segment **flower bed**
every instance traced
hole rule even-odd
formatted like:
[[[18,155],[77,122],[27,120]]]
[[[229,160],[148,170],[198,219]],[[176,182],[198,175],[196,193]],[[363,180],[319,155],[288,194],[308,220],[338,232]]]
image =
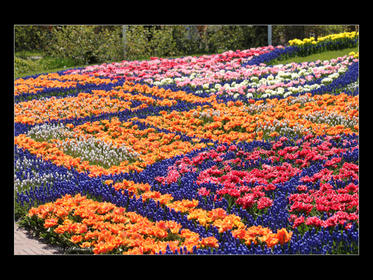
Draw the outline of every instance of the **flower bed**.
[[[299,55],[304,56],[314,53],[321,52],[327,50],[331,50],[349,48],[354,47],[357,45],[359,38],[359,32],[342,32],[344,33],[335,34],[319,37],[316,40],[314,37],[306,38],[302,40],[296,39],[291,40],[288,42],[290,46],[296,46],[300,49],[298,51]]]
[[[223,68],[229,67],[232,69],[240,67],[240,64],[249,61],[254,57],[271,51],[276,48],[272,46],[258,48],[240,51],[229,51],[221,54],[211,55],[205,55],[198,57],[193,57],[189,56],[180,58],[170,59],[166,59],[154,57],[147,61],[125,61],[118,63],[105,64],[89,66],[83,69],[67,70],[66,73],[73,74],[89,74],[94,76],[114,78],[124,78],[128,81],[141,81],[145,79],[160,79],[168,77],[179,77],[189,75],[193,73],[204,75],[207,68],[217,71]],[[277,48],[282,48],[282,46],[278,46]]]
[[[269,66],[256,62],[259,57],[283,50],[283,46],[269,47],[225,53],[219,55],[127,62],[100,65],[15,80],[15,186],[16,216],[22,218],[22,223],[72,253],[111,254],[357,254],[359,244],[359,144],[358,56],[352,54],[329,61]]]

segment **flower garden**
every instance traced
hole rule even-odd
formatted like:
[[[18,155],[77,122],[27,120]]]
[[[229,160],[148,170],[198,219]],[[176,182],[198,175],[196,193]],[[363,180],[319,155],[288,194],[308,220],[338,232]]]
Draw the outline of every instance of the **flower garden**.
[[[357,52],[329,60],[271,65],[271,60],[357,46],[359,33],[352,32],[317,38],[290,41],[288,46],[272,46],[225,52],[220,54],[168,59],[155,57],[144,61],[123,61],[19,78],[14,81],[14,165],[15,213],[23,225],[37,232],[51,243],[60,245],[68,252],[92,254],[204,254],[245,255],[266,254],[359,254],[359,56]]]

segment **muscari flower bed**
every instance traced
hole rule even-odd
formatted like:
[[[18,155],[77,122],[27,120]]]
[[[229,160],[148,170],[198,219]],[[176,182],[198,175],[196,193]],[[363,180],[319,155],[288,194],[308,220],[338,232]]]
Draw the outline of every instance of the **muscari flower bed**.
[[[263,63],[271,54],[288,48],[271,46],[208,56],[125,62],[37,75],[15,80],[15,136],[14,159],[15,214],[24,226],[36,232],[51,243],[57,244],[68,253],[109,254],[359,254],[359,137],[358,58],[350,54],[330,61],[268,66]]]

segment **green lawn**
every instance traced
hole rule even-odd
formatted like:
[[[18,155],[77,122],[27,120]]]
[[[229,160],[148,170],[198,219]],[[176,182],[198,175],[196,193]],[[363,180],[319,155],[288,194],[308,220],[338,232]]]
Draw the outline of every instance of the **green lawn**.
[[[327,51],[320,53],[318,53],[303,57],[299,56],[292,57],[285,60],[274,60],[266,64],[276,65],[277,64],[286,64],[294,62],[297,63],[307,62],[319,60],[323,61],[324,60],[329,60],[335,58],[341,57],[345,55],[347,55],[351,52],[359,52],[359,50],[358,45],[357,47],[339,50]]]
[[[78,65],[77,62],[70,58],[56,58],[48,56],[41,52],[37,51],[23,51],[14,53],[14,78],[24,77],[41,73],[46,73],[55,72],[71,68],[85,67],[89,65]]]

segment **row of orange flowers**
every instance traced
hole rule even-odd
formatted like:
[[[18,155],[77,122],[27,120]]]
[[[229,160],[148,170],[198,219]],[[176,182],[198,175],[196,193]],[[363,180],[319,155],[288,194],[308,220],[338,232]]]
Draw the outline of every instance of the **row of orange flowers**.
[[[196,233],[188,229],[184,229],[180,224],[174,221],[163,221],[153,222],[146,218],[133,212],[127,212],[125,208],[106,202],[98,202],[77,194],[73,197],[68,194],[54,202],[50,202],[29,210],[28,216],[43,220],[45,230],[50,228],[57,234],[63,236],[71,242],[76,244],[82,248],[91,248],[94,254],[108,253],[116,250],[125,254],[154,254],[166,251],[167,246],[173,251],[178,250],[180,253],[185,246],[188,252],[193,252],[193,247],[200,248],[219,248],[218,240],[213,236],[202,238]],[[241,239],[247,244],[264,242],[270,247],[279,243],[283,244],[289,241],[292,233],[288,233],[285,228],[280,230],[275,234],[269,229],[258,226],[247,228],[242,227],[232,231],[233,236]],[[227,216],[223,209],[215,209],[208,212],[211,219],[218,221],[224,221]]]
[[[122,90],[118,91],[113,90],[109,91],[101,90],[92,90],[92,93],[79,93],[78,96],[61,98],[52,97],[48,99],[40,100],[35,99],[30,101],[20,102],[14,105],[14,122],[33,125],[39,123],[43,123],[50,120],[58,120],[89,117],[89,116],[107,113],[117,113],[126,110],[134,111],[145,108],[151,105],[156,106],[172,106],[177,104],[177,101],[172,99],[157,99],[141,94],[133,95]],[[139,101],[142,103],[135,107],[131,107],[134,101]],[[114,96],[119,97],[120,98],[110,98]]]
[[[85,137],[94,137],[103,141],[112,143],[116,146],[124,145],[131,148],[140,155],[138,158],[132,162],[126,161],[121,162],[119,166],[112,166],[108,169],[98,165],[90,165],[88,161],[83,161],[78,157],[74,157],[65,153],[57,146],[63,140],[55,139],[50,139],[47,141],[37,141],[25,134],[21,134],[15,137],[15,144],[46,160],[50,160],[58,166],[65,166],[69,169],[73,167],[79,172],[88,171],[90,177],[122,173],[122,172],[141,171],[147,166],[161,160],[187,153],[195,149],[200,149],[207,146],[203,143],[193,143],[181,140],[179,135],[172,133],[157,132],[154,128],[149,128],[142,130],[131,121],[121,122],[118,118],[114,117],[109,120],[104,120],[84,123],[75,127],[71,124],[67,124],[66,127],[72,129],[74,138]]]
[[[68,97],[59,99],[52,97],[46,100],[39,100],[35,99],[30,101],[18,103],[14,105],[14,118],[15,122],[33,125],[38,123],[42,123],[51,120],[57,120],[77,118],[82,118],[103,113],[113,113],[122,111],[131,108],[131,102],[119,100],[120,99],[112,99],[109,97],[100,97],[97,95],[93,95],[85,93],[81,93],[75,97]],[[134,109],[138,109],[146,107],[146,104],[143,104]]]
[[[177,104],[177,100],[191,103],[208,102],[216,99],[215,97],[203,98],[184,91],[177,91],[165,90],[164,88],[152,87],[140,84],[135,84],[131,82],[125,82],[122,86],[118,86],[111,90],[92,90],[92,93],[81,93],[74,97],[57,98],[53,97],[48,99],[34,100],[16,103],[14,107],[15,122],[33,125],[33,124],[45,122],[49,120],[56,120],[76,118],[83,118],[88,116],[106,113],[116,113],[124,110],[131,109],[132,111],[145,108],[151,105],[156,106],[172,106]],[[83,79],[83,75],[63,75],[59,76],[56,72],[46,75],[41,75],[34,79],[32,78],[22,81],[22,79],[16,80],[15,87],[17,89],[29,83],[37,88],[64,87],[76,86],[77,81],[81,83],[93,83],[97,84],[110,82],[110,80],[100,79],[88,76]],[[135,108],[131,107],[133,101],[139,101],[143,103]],[[149,94],[160,98],[153,98],[144,94]],[[58,78],[62,79],[62,82],[54,79]],[[32,92],[38,92],[35,88]]]
[[[172,106],[177,104],[177,101],[173,99],[166,98],[162,99],[156,99],[148,96],[141,93],[133,94],[129,93],[132,91],[126,91],[122,89],[120,89],[122,88],[118,86],[116,90],[92,90],[92,94],[104,97],[117,97],[121,99],[122,100],[135,101],[139,101],[149,105],[164,106]]]
[[[296,131],[300,136],[312,133],[318,135],[326,134],[329,135],[336,135],[342,133],[350,134],[354,133],[358,134],[358,122],[353,123],[351,126],[340,124],[329,123],[321,119],[317,122],[307,118],[318,113],[325,115],[326,120],[331,114],[337,114],[339,118],[345,119],[347,121],[357,120],[358,116],[358,96],[349,96],[343,93],[338,95],[325,94],[311,96],[311,94],[305,94],[302,98],[309,98],[308,102],[294,102],[298,97],[290,96],[284,99],[271,99],[252,101],[250,105],[246,105],[239,101],[234,102],[230,100],[227,104],[216,102],[211,102],[211,106],[207,105],[197,107],[197,109],[182,112],[174,111],[170,112],[162,111],[160,116],[149,116],[143,121],[147,124],[166,129],[174,132],[178,131],[192,137],[206,138],[223,142],[261,140],[267,137],[275,137],[287,131],[295,133]]]
[[[87,75],[88,74],[71,74],[61,75],[57,73],[49,73],[47,74],[43,74],[36,77],[24,78],[20,78],[15,80],[14,85],[14,96],[19,95],[24,93],[33,94],[37,93],[45,89],[56,88],[65,88],[76,87],[78,83],[82,85],[91,84],[99,85],[103,84],[116,83],[118,80],[103,79]]]
[[[71,195],[67,195],[55,201],[29,209],[28,217],[36,217],[44,221],[44,228],[48,229],[51,228],[55,233],[66,236],[71,242],[76,244],[83,248],[91,248],[94,254],[99,254],[106,253],[116,250],[125,254],[154,254],[166,251],[167,246],[173,251],[186,247],[189,252],[192,252],[194,245],[196,248],[213,247],[219,246],[216,238],[212,237],[201,238],[199,234],[187,229],[183,229],[181,225],[174,221],[163,221],[153,222],[146,218],[134,212],[126,212],[126,209],[107,202],[98,202],[78,194],[73,197]]]
[[[193,94],[181,90],[173,91],[170,89],[159,88],[158,86],[149,86],[145,84],[134,83],[127,81],[123,85],[113,88],[116,90],[123,90],[127,92],[143,93],[150,94],[157,97],[169,99],[173,99],[187,102],[192,103],[198,103],[209,102],[215,100],[216,96],[204,97],[200,97]]]
[[[150,185],[146,183],[136,183],[132,181],[126,180],[114,183],[113,180],[106,180],[104,184],[111,185],[116,191],[127,190],[131,196],[136,195],[141,195],[143,201],[151,199],[176,211],[187,215],[187,220],[194,220],[206,228],[210,227],[211,225],[217,228],[220,234],[230,229],[233,237],[241,239],[248,245],[252,243],[257,244],[259,239],[260,242],[266,243],[268,247],[272,247],[277,244],[283,244],[290,241],[292,233],[283,228],[274,233],[269,228],[265,228],[261,226],[246,226],[242,221],[240,217],[234,214],[228,214],[223,208],[217,208],[209,210],[198,208],[199,200],[187,200],[189,199],[176,200],[169,194],[162,194],[157,191],[152,191]]]

